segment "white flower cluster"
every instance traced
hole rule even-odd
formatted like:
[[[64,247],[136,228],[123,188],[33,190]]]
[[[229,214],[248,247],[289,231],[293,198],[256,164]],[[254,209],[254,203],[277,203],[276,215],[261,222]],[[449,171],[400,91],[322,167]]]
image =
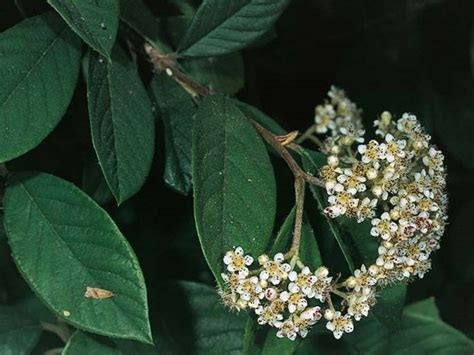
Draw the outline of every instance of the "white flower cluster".
[[[236,310],[250,309],[256,314],[258,323],[262,325],[267,324],[278,329],[277,336],[293,340],[299,335],[304,338],[311,327],[322,318],[321,308],[317,303],[324,302],[331,286],[332,278],[328,276],[328,270],[324,267],[318,268],[315,272],[311,272],[310,268],[303,266],[297,271],[290,264],[286,262],[285,257],[282,253],[278,253],[271,259],[266,255],[259,256],[258,261],[259,267],[255,270],[249,271],[248,267],[253,264],[253,257],[246,255],[241,247],[228,251],[224,257],[227,273],[223,273],[222,277],[227,287],[220,292],[226,306]],[[349,331],[348,325],[345,330]]]
[[[331,100],[316,108],[316,120],[315,131],[329,135],[323,145],[328,154],[327,163],[319,172],[328,193],[328,207],[323,211],[331,218],[345,216],[356,219],[360,223],[369,220],[371,225],[370,236],[359,237],[375,238],[379,242],[378,257],[371,266],[363,265],[351,276],[341,282],[333,279],[323,265],[313,272],[293,256],[289,264],[282,253],[277,253],[271,261],[267,255],[259,256],[257,269],[249,271],[254,262],[252,257],[244,254],[242,248],[238,247],[228,252],[223,258],[228,272],[222,275],[227,287],[221,292],[225,305],[237,310],[250,309],[257,315],[259,324],[268,324],[278,329],[277,336],[294,340],[298,334],[304,338],[310,328],[322,318],[326,319],[326,327],[337,339],[354,329],[354,322],[366,317],[376,302],[376,293],[378,289],[392,283],[422,277],[431,267],[430,254],[437,249],[446,224],[447,196],[445,192],[446,181],[443,154],[430,143],[431,138],[423,129],[414,115],[406,114],[394,122],[390,113],[384,112],[375,123],[376,133],[380,138],[363,144],[363,128],[359,109],[345,97],[344,92],[333,87],[329,93]],[[334,294],[341,299],[337,304],[332,301]]]
[[[347,98],[344,91],[332,86],[328,93],[329,99],[322,105],[318,105],[315,109],[315,122],[314,129],[317,134],[328,134],[325,144],[325,153],[330,153],[329,149],[340,151],[346,146],[349,146],[356,142],[362,143],[364,141],[363,136],[365,132],[361,120],[361,110],[352,102]]]
[[[325,213],[332,218],[344,215],[354,218],[361,222],[369,218],[372,226],[370,234],[380,240],[379,256],[375,263],[380,269],[377,278],[381,284],[411,278],[415,276],[422,277],[430,268],[430,253],[439,248],[439,239],[443,234],[446,221],[447,197],[445,191],[445,169],[443,163],[444,158],[443,153],[430,144],[430,136],[426,134],[414,115],[404,114],[398,121],[393,121],[390,113],[384,112],[379,120],[375,121],[376,134],[382,137],[380,141],[372,140],[367,143],[358,145],[354,150],[328,157],[327,164],[321,169],[320,173],[326,185],[329,206],[325,209]]]

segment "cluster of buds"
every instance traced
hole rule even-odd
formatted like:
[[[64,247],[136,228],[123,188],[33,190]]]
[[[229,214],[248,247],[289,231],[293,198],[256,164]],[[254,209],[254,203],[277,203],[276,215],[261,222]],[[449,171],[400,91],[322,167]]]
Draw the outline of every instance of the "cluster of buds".
[[[315,120],[314,131],[318,134],[328,134],[323,147],[324,153],[344,151],[345,147],[350,146],[356,142],[360,143],[364,141],[363,137],[365,133],[362,123],[361,116],[361,110],[356,105],[347,98],[344,91],[332,86],[328,94],[329,98],[323,105],[318,105],[315,109]]]

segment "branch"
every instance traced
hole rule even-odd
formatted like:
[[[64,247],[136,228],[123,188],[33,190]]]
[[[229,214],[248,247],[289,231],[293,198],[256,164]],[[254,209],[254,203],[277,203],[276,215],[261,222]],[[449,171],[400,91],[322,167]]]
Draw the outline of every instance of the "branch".
[[[294,228],[292,245],[290,250],[290,254],[297,259],[298,257],[301,238],[301,234],[303,222],[304,203],[305,195],[305,180],[301,177],[295,177],[295,204],[296,208],[295,217],[295,223]]]
[[[144,46],[145,50],[149,57],[155,69],[159,72],[164,71],[168,75],[174,78],[191,96],[196,97],[198,96],[205,97],[212,93],[210,89],[194,81],[179,69],[176,60],[175,54],[163,54],[156,48],[147,43]]]
[[[284,145],[278,140],[277,136],[272,133],[255,121],[251,120],[252,123],[258,132],[277,152],[285,161],[292,172],[296,179],[301,178],[305,181],[309,183],[317,186],[324,187],[325,185],[323,181],[303,171],[289,152],[285,145]],[[302,149],[301,147],[293,143],[288,145],[291,148],[295,150]]]

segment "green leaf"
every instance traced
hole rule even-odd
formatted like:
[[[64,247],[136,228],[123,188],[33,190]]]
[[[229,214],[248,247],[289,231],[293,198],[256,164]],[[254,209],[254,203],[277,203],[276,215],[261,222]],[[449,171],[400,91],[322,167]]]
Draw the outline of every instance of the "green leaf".
[[[33,294],[28,297],[23,299],[17,303],[14,304],[14,307],[20,312],[28,316],[29,318],[38,322],[56,323],[57,319],[53,313],[39,300],[40,299]]]
[[[464,74],[463,75],[450,77],[450,79],[443,83],[443,94],[436,97],[441,104],[438,110],[434,112],[436,131],[439,132],[439,138],[450,152],[469,169],[474,170],[474,147],[471,133],[474,129],[474,121],[472,118],[474,110],[474,104],[472,98],[474,95],[474,82]]]
[[[309,266],[313,270],[322,265],[322,260],[318,244],[312,227],[308,219],[305,215],[303,221],[301,240],[300,245],[300,258],[305,265]]]
[[[308,219],[304,215],[301,234],[300,251],[299,255],[302,262],[313,270],[322,265],[322,261],[319,249],[314,232]],[[286,253],[291,246],[295,215],[295,209],[293,208],[288,215],[280,228],[270,251],[270,255],[272,256],[279,252]]]
[[[204,58],[199,58],[184,60],[181,64],[186,72],[197,82],[204,86],[209,87],[216,92],[232,95],[236,93],[244,87],[244,65],[241,53],[232,53],[230,54],[216,57]]]
[[[193,151],[192,160],[194,195],[194,211],[197,229],[203,251],[207,261],[217,280],[221,281],[222,259],[223,255],[234,246],[240,246],[248,253],[257,256],[264,252],[267,246],[272,232],[276,206],[276,190],[273,169],[264,144],[253,126],[229,98],[218,95],[209,97],[203,101],[196,115],[193,136]]]
[[[191,96],[183,89],[174,80],[163,73],[159,75],[155,76],[151,84],[151,90],[157,105],[159,115],[163,122],[165,132],[164,133],[166,151],[165,154],[165,162],[164,179],[168,186],[185,195],[187,195],[191,189],[192,184],[191,169],[192,135],[192,131],[196,106],[192,100]]]
[[[403,313],[399,331],[389,331],[373,318],[369,318],[364,322],[359,322],[355,332],[347,337],[361,353],[382,354],[390,353],[395,355],[410,354],[472,354],[474,350],[474,345],[472,341],[463,334],[442,321],[437,315],[436,308],[434,304],[434,300],[431,298],[406,307]]]
[[[12,307],[4,305],[0,305],[0,353],[3,355],[15,355],[30,354],[40,338],[41,330],[39,323],[29,318]]]
[[[295,214],[295,210],[294,206],[285,219],[278,232],[271,248],[269,252],[270,256],[272,256],[279,252],[284,252],[290,245],[290,241],[294,224]]]
[[[348,247],[343,239],[338,224],[324,214],[325,219],[329,226],[330,230],[338,245],[352,274],[354,270],[354,264]],[[302,160],[304,169],[309,173],[317,177],[318,169],[324,165],[326,160],[323,154],[309,151],[310,150],[302,150]],[[326,205],[325,199],[322,192],[321,188],[317,187],[314,185],[310,185],[310,188],[320,210],[323,211]]]
[[[14,27],[0,34],[0,77],[2,81],[0,88],[0,162],[4,162],[20,156],[37,146],[56,126],[65,112],[73,95],[77,80],[80,66],[80,41],[56,13],[47,13],[23,21]]]
[[[185,73],[194,80],[204,86],[212,88],[216,92],[233,95],[244,87],[244,65],[242,55],[238,52],[234,52],[226,55],[204,58],[185,58],[179,62]],[[160,38],[166,39],[171,46],[176,47],[188,27],[190,22],[190,18],[183,16],[170,16],[168,17],[162,17],[158,19],[158,27],[161,29]]]
[[[342,216],[336,220],[338,220],[342,228],[351,238],[354,245],[359,253],[361,257],[363,262],[367,265],[373,264],[378,256],[378,248],[379,244],[376,239],[370,234],[371,226],[372,228],[370,221],[367,220],[363,222],[359,223],[354,219],[350,219],[344,216]]]
[[[313,333],[317,330],[313,328],[312,332],[305,341],[301,342],[301,345],[297,349],[295,354],[300,355],[311,355],[315,354],[328,355],[353,355],[370,354],[368,353],[361,353],[359,352],[345,340],[345,336],[341,339],[335,339],[325,328],[320,330],[324,333],[318,334]],[[369,353],[373,355],[375,354]]]
[[[80,355],[84,354],[91,355],[119,355],[122,353],[120,351],[111,347],[101,343],[85,333],[80,331],[76,331],[71,337],[67,343],[62,353],[64,355]]]
[[[288,132],[283,128],[274,120],[256,108],[243,102],[234,99],[234,104],[250,119],[254,120],[273,133],[277,135],[284,135]]]
[[[373,309],[374,316],[385,326],[392,329],[397,329],[399,328],[407,291],[407,285],[403,284],[390,286],[383,289],[378,293],[377,302]]]
[[[88,103],[93,145],[106,180],[119,205],[137,192],[143,184],[149,172],[154,152],[154,122],[150,102],[133,63],[119,47],[114,47],[112,54],[112,64],[108,62],[95,52],[89,52],[88,99]]]
[[[242,341],[243,342],[242,349],[242,355],[261,355],[261,350],[257,344],[257,327],[259,327],[258,323],[253,318],[249,316],[244,329],[244,333]]]
[[[215,289],[207,285],[191,282],[182,281],[180,282],[168,282],[160,285],[160,297],[158,301],[158,310],[160,317],[160,323],[157,329],[157,346],[159,354],[190,354],[203,355],[242,354],[244,329],[248,318],[245,314],[230,313],[222,304]]]
[[[63,18],[70,27],[91,47],[107,58],[110,58],[111,51],[116,37],[119,19],[119,5],[118,0],[48,0],[48,2]]]
[[[288,4],[289,0],[239,0],[231,1],[205,0],[199,8],[179,46],[179,51],[183,56],[194,57],[221,55],[242,49],[264,35],[273,25]]]
[[[173,51],[170,47],[161,41],[163,34],[160,28],[158,19],[154,15],[144,3],[140,0],[120,0],[120,19],[148,42],[152,44],[153,46],[161,49],[164,53]]]
[[[5,227],[14,260],[22,275],[39,298],[58,316],[77,328],[107,336],[151,342],[145,283],[137,260],[130,246],[106,212],[74,185],[59,178],[46,174],[20,173],[10,175],[4,199],[5,213]],[[85,298],[86,287],[94,287],[112,291],[114,296],[107,299]]]
[[[283,355],[290,355],[294,353],[302,340],[299,338],[293,341],[286,338],[278,338],[276,335],[276,330],[270,330],[268,333],[263,346],[262,355],[276,355],[274,354]]]
[[[98,163],[94,160],[86,164],[83,171],[82,178],[82,190],[95,200],[98,204],[103,205],[109,202],[114,198],[106,182]]]

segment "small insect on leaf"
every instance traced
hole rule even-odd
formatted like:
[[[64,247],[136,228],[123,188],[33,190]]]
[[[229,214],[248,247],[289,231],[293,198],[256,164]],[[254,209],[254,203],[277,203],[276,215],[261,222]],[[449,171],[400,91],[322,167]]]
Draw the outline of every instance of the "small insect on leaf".
[[[112,297],[115,295],[110,291],[105,289],[90,287],[86,287],[86,291],[83,295],[87,298],[100,299],[107,299]]]

